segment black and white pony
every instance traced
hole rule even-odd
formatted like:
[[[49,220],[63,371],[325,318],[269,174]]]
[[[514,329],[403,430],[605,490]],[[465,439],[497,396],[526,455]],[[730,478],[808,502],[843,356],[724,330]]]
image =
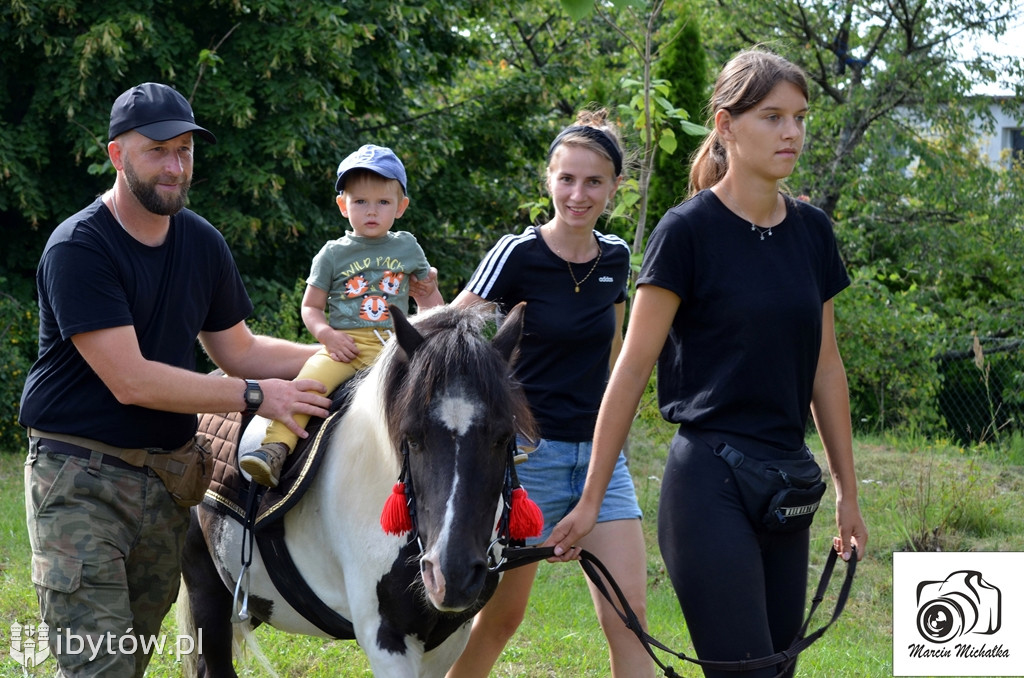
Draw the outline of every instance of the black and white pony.
[[[484,335],[487,317],[482,311],[444,307],[414,316],[412,323],[395,311],[396,340],[389,342],[373,366],[357,376],[347,407],[334,426],[322,428],[327,439],[324,458],[308,489],[281,519],[285,552],[307,586],[313,612],[281,593],[273,582],[282,554],[250,539],[241,522],[204,504],[195,509],[182,564],[187,597],[179,597],[179,633],[203,632],[203,653],[196,668],[201,676],[236,676],[232,661],[232,620],[255,629],[261,622],[290,633],[356,639],[367,655],[375,676],[390,678],[442,677],[467,644],[471,618],[493,594],[497,581],[493,549],[508,521],[510,504],[531,504],[514,478],[512,453],[517,432],[531,433],[532,421],[524,395],[509,374],[522,329],[522,307],[513,310],[489,341]],[[397,501],[409,524],[382,511],[389,500]],[[238,615],[240,580],[245,584],[247,614]],[[241,568],[245,548],[251,549],[251,566]],[[263,430],[242,437],[259,441]]]

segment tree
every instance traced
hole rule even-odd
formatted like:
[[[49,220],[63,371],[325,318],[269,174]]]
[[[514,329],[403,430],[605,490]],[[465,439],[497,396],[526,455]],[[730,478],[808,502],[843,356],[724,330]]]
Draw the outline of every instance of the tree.
[[[1018,263],[1024,254],[1022,172],[990,167],[976,150],[977,121],[987,121],[989,100],[969,95],[972,87],[995,79],[995,57],[984,53],[962,59],[957,42],[966,36],[987,33],[999,38],[1019,6],[1006,0],[987,3],[929,0],[883,3],[861,0],[824,4],[803,0],[783,0],[769,4],[740,0],[716,5],[720,30],[705,33],[719,63],[741,48],[763,42],[802,66],[811,78],[812,93],[805,151],[789,184],[833,217],[842,250],[855,282],[850,304],[841,300],[836,311],[855,402],[875,404],[856,417],[879,427],[918,416],[922,394],[943,387],[933,362],[952,336],[969,337],[971,333],[1024,335],[1024,312],[1015,300],[1024,296],[1024,273]],[[1010,63],[1011,75],[1021,82],[1024,67]],[[906,321],[913,319],[919,329],[911,334]]]
[[[914,3],[729,0],[699,8],[656,0],[535,0],[497,5],[476,0],[362,0],[280,3],[267,0],[132,4],[29,0],[0,7],[0,216],[5,240],[0,252],[0,287],[6,294],[0,327],[0,367],[5,379],[32,359],[34,267],[51,228],[112,184],[113,172],[104,154],[109,105],[122,90],[147,79],[168,82],[192,100],[201,124],[218,134],[218,145],[199,144],[191,205],[225,233],[257,305],[255,325],[278,336],[303,337],[297,307],[309,261],[321,244],[345,228],[334,204],[333,178],[339,160],[367,141],[392,146],[407,164],[412,203],[400,227],[414,232],[441,273],[442,291],[450,299],[499,235],[533,224],[546,208],[542,173],[549,140],[584,106],[598,104],[619,112],[629,148],[641,148],[641,166],[650,180],[648,209],[658,216],[685,192],[685,136],[679,117],[698,115],[705,100],[702,54],[717,68],[738,49],[763,41],[805,67],[813,83],[806,150],[789,185],[831,215],[860,300],[838,309],[841,330],[855,328],[843,346],[860,401],[876,403],[871,422],[897,420],[933,373],[914,367],[947,350],[937,335],[1024,336],[1022,207],[1024,172],[989,169],[972,151],[972,121],[989,103],[966,95],[971,85],[994,78],[994,61],[984,55],[962,59],[954,40],[973,31],[1000,34],[1015,6],[1012,1],[918,0]],[[640,174],[619,194],[621,215],[601,227],[632,241],[639,258],[645,231]],[[931,335],[906,336],[908,318],[927,317]],[[877,336],[899,336],[878,354]],[[869,370],[880,359],[906,368]],[[17,405],[0,402],[0,421],[7,415]],[[1009,64],[1018,80],[1024,64]],[[680,142],[670,156],[664,141]]]
[[[219,135],[217,146],[199,144],[192,206],[222,230],[234,251],[261,311],[289,294],[322,242],[344,228],[333,204],[333,176],[338,161],[359,144],[370,141],[393,146],[408,166],[412,204],[406,219],[440,269],[448,294],[466,278],[493,234],[524,226],[531,214],[520,206],[543,195],[540,171],[549,139],[580,108],[592,102],[613,107],[622,102],[621,81],[631,62],[622,56],[623,37],[597,16],[570,22],[558,0],[536,0],[497,7],[474,0],[392,3],[381,0],[356,0],[341,4],[320,0],[292,7],[264,0],[246,3],[159,0],[142,10],[118,0],[103,6],[74,0],[56,6],[36,1],[0,7],[0,55],[5,65],[0,103],[0,212],[10,246],[0,258],[0,273],[9,272],[20,299],[30,294],[34,264],[49,229],[109,186],[113,175],[105,154],[108,105],[125,88],[149,79],[173,84],[191,100],[201,122]]]
[[[639,257],[645,239],[650,187],[656,161],[659,156],[674,154],[679,145],[674,127],[680,127],[683,136],[705,134],[704,128],[689,121],[690,112],[671,101],[671,84],[668,80],[654,77],[654,70],[664,51],[677,43],[681,36],[692,38],[698,34],[691,27],[694,15],[687,4],[677,10],[675,23],[669,18],[670,31],[660,30],[667,7],[664,0],[617,0],[612,3],[619,15],[615,17],[595,0],[561,0],[575,18],[581,19],[593,12],[599,16],[622,37],[624,49],[634,56],[622,65],[625,75],[621,83],[627,90],[634,90],[627,103],[619,104],[619,110],[637,133],[640,155],[638,179],[626,181],[618,192],[617,204],[611,216],[620,217],[635,212],[632,235],[634,256]],[[702,72],[690,77],[702,78]]]
[[[822,4],[805,0],[784,0],[767,5],[749,0],[718,4],[721,26],[733,28],[715,45],[720,56],[747,45],[766,42],[803,67],[816,87],[812,109],[815,128],[799,176],[814,202],[833,215],[842,194],[856,179],[867,159],[890,153],[892,137],[914,136],[908,125],[919,119],[936,119],[942,111],[945,134],[968,140],[970,115],[981,109],[964,105],[970,102],[967,94],[972,84],[993,80],[995,55],[982,53],[972,59],[960,59],[957,40],[985,33],[1000,37],[1014,13],[1020,11],[1011,0],[988,2],[917,0],[913,2],[876,3],[869,0],[845,0],[841,3]],[[1024,65],[1017,64],[1010,69],[1019,78],[1024,75]]]
[[[613,217],[603,228],[629,239],[643,235],[643,206],[655,145],[676,137],[665,119],[685,118],[685,111],[677,110],[660,93],[657,104],[650,74],[663,2],[658,1],[649,15],[639,15],[626,7],[627,21],[619,23],[591,2],[588,7],[554,0],[504,5],[501,11],[479,18],[466,32],[487,42],[484,52],[501,67],[482,76],[474,69],[459,90],[481,92],[473,101],[494,102],[497,109],[516,111],[515,129],[509,129],[507,116],[477,118],[481,137],[493,141],[489,154],[502,159],[503,140],[518,134],[526,143],[490,182],[482,172],[473,182],[478,189],[496,183],[505,197],[515,192],[523,209],[504,212],[498,233],[515,229],[509,222],[509,213],[519,228],[536,221],[551,208],[541,181],[547,147],[554,135],[573,119],[578,110],[587,106],[603,106],[618,114],[628,148],[641,147],[640,176],[621,189]],[[474,168],[485,170],[494,164],[485,156],[475,156]],[[495,229],[478,229],[472,233],[493,233]],[[568,9],[575,18],[568,20],[562,8]],[[471,144],[469,133],[458,135]],[[614,218],[629,213],[629,219]]]
[[[3,317],[13,319],[0,336],[0,365],[12,384],[32,357],[34,268],[51,228],[109,187],[114,177],[105,152],[109,105],[120,92],[146,79],[169,83],[191,100],[200,122],[218,135],[218,145],[199,143],[191,206],[221,229],[231,246],[257,309],[250,322],[258,330],[293,338],[304,337],[297,310],[308,262],[325,240],[338,236],[345,226],[334,204],[334,172],[340,159],[364,142],[392,145],[407,165],[412,204],[400,226],[416,233],[432,262],[440,268],[442,288],[450,299],[497,236],[530,224],[530,210],[519,207],[543,194],[542,169],[548,142],[575,111],[593,100],[615,106],[619,40],[599,18],[571,23],[557,0],[540,0],[496,6],[476,0],[418,0],[397,4],[380,0],[299,3],[155,0],[142,8],[119,0],[104,5],[70,0],[57,5],[31,0],[0,7],[0,199],[5,245],[0,250],[0,285],[7,294]],[[0,420],[13,423],[17,405],[5,391]]]
[[[707,54],[704,49],[698,15],[695,8],[687,6],[680,10],[678,18],[663,31],[669,35],[678,35],[661,49],[661,57],[654,66],[655,77],[670,83],[672,87],[672,100],[676,106],[688,112],[690,121],[699,122],[697,116],[704,111],[709,93]],[[653,214],[660,215],[685,198],[689,179],[690,157],[702,142],[703,136],[683,134],[678,137],[678,146],[672,154],[662,153],[657,155],[650,185],[650,206]]]
[[[59,3],[7,3],[0,11],[0,57],[5,65],[0,103],[0,161],[3,165],[0,205],[6,236],[19,246],[6,251],[0,266],[28,279],[47,231],[111,184],[113,174],[104,153],[110,104],[122,90],[149,79],[169,83],[191,100],[199,120],[219,137],[217,146],[199,144],[191,205],[223,230],[243,268],[250,276],[274,278],[280,266],[291,278],[303,275],[312,254],[343,226],[334,204],[333,177],[339,160],[364,141],[393,145],[403,156],[418,189],[419,167],[432,161],[418,140],[437,138],[440,116],[424,119],[417,116],[435,103],[428,94],[447,84],[472,52],[473,44],[450,27],[477,10],[473,2],[424,1],[397,5],[381,0],[355,0],[342,4],[321,0],[303,3],[155,1],[142,10],[123,2],[100,4],[74,1]]]
[[[345,226],[334,204],[334,176],[338,161],[365,141],[394,146],[409,167],[411,190],[426,192],[446,130],[444,115],[422,115],[443,108],[440,94],[474,53],[475,44],[452,28],[485,5],[475,0],[418,0],[397,4],[383,0],[315,1],[310,2],[157,0],[147,3],[30,0],[0,5],[0,219],[4,234],[0,264],[0,381],[0,449],[17,446],[24,434],[16,425],[18,399],[26,368],[35,357],[34,270],[50,230],[112,185],[114,175],[105,153],[110,106],[119,93],[138,83],[151,80],[171,84],[191,100],[200,123],[218,135],[216,146],[198,140],[191,206],[215,224],[230,242],[257,308],[254,326],[282,336],[299,336],[297,281],[307,273],[310,259],[326,239],[337,237]],[[441,221],[421,212],[422,231]]]
[[[438,92],[437,102],[443,105],[443,133],[435,140],[421,139],[436,150],[429,195],[414,198],[431,214],[436,215],[438,238],[445,245],[427,253],[442,271],[445,296],[461,288],[485,252],[501,235],[527,227],[538,214],[528,206],[543,204],[545,193],[543,171],[548,145],[559,129],[571,121],[576,111],[591,101],[608,101],[603,79],[597,75],[608,65],[608,52],[617,49],[611,32],[598,20],[570,23],[557,0],[538,0],[533,2],[493,5],[491,11],[460,19],[458,30],[476,45],[476,55],[468,59],[450,87]]]

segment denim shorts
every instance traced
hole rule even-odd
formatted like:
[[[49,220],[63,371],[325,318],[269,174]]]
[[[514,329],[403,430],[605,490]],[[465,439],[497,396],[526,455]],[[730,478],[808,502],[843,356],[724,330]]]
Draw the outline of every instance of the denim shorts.
[[[541,537],[526,540],[530,544],[539,544],[547,539],[555,525],[573,509],[580,499],[586,477],[592,446],[591,442],[568,442],[542,439],[526,461],[515,467],[521,484],[543,512],[545,523]],[[597,519],[598,523],[617,520],[642,518],[632,478],[627,465],[625,455],[620,453]]]

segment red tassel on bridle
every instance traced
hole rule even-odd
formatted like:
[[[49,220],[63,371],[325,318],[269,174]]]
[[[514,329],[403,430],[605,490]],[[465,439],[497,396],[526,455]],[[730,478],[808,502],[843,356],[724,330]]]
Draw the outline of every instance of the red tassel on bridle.
[[[508,497],[508,538],[515,540],[522,540],[540,535],[543,530],[544,521],[542,512],[537,504],[529,498],[527,491],[521,486],[515,473],[513,459],[514,445],[510,445],[509,464],[507,470],[506,489],[511,486],[511,491]],[[407,450],[403,449],[404,456],[403,467],[400,479],[394,486],[384,505],[380,520],[381,526],[385,533],[398,536],[409,532],[414,528],[411,504],[413,500],[411,492],[407,492],[405,480],[408,476],[408,465]]]
[[[385,503],[380,519],[383,530],[388,534],[401,535],[410,531],[413,526],[405,490],[405,482],[399,481],[394,485],[391,493]]]
[[[510,439],[508,446],[508,460],[506,470],[506,495],[507,514],[504,519],[508,540],[519,541],[538,536],[543,532],[544,520],[543,513],[535,502],[529,498],[527,491],[521,485],[515,469],[515,458],[517,447],[515,439]]]
[[[542,511],[536,503],[530,499],[526,490],[519,485],[513,489],[510,500],[509,517],[509,537],[514,540],[523,540],[527,538],[539,536],[542,532],[544,523]]]
[[[382,529],[388,534],[399,536],[407,533],[414,529],[414,493],[409,474],[408,447],[408,441],[403,441],[401,448],[403,462],[399,479],[394,485],[391,493],[388,497],[383,508],[380,521]],[[408,487],[406,481],[410,481]]]

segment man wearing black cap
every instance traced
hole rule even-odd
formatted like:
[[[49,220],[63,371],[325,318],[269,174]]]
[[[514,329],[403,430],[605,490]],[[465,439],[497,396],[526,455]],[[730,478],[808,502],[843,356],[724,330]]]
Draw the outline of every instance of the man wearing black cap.
[[[193,168],[193,135],[215,144],[215,136],[196,123],[189,102],[169,86],[148,82],[124,92],[111,107],[108,154],[117,176],[113,187],[53,230],[36,271],[40,311],[39,357],[27,376],[19,417],[30,433],[25,485],[33,580],[63,676],[142,676],[150,658],[141,649],[156,634],[178,591],[181,552],[189,510],[178,504],[154,470],[166,451],[191,450],[199,412],[247,411],[283,421],[304,437],[293,418],[296,414],[326,416],[329,403],[317,381],[292,379],[317,348],[252,334],[244,322],[253,309],[224,238],[210,223],[185,207]],[[196,338],[228,378],[194,372]]]

